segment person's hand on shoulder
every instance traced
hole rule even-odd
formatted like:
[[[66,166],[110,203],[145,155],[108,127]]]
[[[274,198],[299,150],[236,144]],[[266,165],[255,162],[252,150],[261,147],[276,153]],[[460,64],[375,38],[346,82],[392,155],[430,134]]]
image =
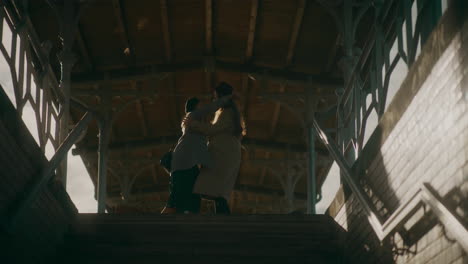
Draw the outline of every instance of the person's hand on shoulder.
[[[182,121],[182,126],[185,127],[190,127],[190,126],[193,120],[189,117],[187,115]]]

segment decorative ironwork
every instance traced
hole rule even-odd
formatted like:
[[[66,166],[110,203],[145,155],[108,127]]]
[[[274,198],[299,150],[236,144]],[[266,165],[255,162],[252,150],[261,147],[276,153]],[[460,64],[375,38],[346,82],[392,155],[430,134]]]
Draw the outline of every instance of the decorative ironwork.
[[[59,122],[62,115],[59,111],[60,105],[58,90],[58,84],[53,72],[49,70],[47,58],[52,45],[48,42],[35,45],[33,40],[38,38],[27,31],[29,21],[25,17],[21,22],[14,20],[17,15],[13,13],[12,6],[3,6],[0,10],[0,33],[1,39],[0,48],[5,65],[9,68],[11,80],[11,85],[3,85],[10,99],[15,106],[19,115],[24,119],[34,116],[35,122],[35,127],[31,127],[31,122],[27,122],[28,129],[30,130],[44,154],[50,159],[60,145],[59,134],[60,129]],[[40,55],[36,52],[40,50]]]
[[[384,113],[389,100],[389,89],[391,85],[397,87],[401,84],[396,79],[402,80],[404,76],[396,76],[403,71],[407,71],[414,62],[432,28],[427,28],[426,24],[434,25],[441,15],[442,1],[415,1],[411,0],[395,1],[383,1],[379,0],[365,1],[344,1],[339,10],[336,6],[330,6],[326,1],[322,2],[336,20],[337,27],[343,37],[344,56],[340,63],[343,70],[345,85],[343,90],[337,90],[338,100],[338,108],[337,113],[338,125],[337,142],[342,153],[351,165],[358,158],[366,142],[368,135],[373,130],[369,127],[369,121],[374,114],[374,125],[381,118]],[[358,28],[362,27],[361,23],[366,14],[373,14],[372,25],[368,34],[367,40],[361,49],[357,44],[357,35]],[[397,68],[401,72],[395,74]],[[343,16],[338,15],[341,10]]]

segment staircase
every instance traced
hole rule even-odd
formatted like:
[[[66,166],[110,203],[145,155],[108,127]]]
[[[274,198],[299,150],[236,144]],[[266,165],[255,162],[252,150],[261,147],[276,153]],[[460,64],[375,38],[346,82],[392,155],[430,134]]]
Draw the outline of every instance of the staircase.
[[[261,263],[343,263],[343,252],[344,230],[326,215],[260,215],[214,216],[176,215],[171,216],[151,215],[114,215],[80,214],[66,238],[62,250],[61,263],[136,263],[179,263],[196,264]]]

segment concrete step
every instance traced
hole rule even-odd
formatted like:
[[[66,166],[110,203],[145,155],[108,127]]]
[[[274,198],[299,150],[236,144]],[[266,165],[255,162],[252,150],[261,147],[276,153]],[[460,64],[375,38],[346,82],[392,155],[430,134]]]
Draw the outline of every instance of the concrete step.
[[[212,216],[178,215],[165,216],[157,215],[109,215],[83,214],[78,217],[66,239],[63,251],[76,263],[200,263],[208,264],[215,263],[341,263],[345,231],[335,223],[332,218],[322,215],[256,215]],[[299,262],[289,262],[295,258]]]

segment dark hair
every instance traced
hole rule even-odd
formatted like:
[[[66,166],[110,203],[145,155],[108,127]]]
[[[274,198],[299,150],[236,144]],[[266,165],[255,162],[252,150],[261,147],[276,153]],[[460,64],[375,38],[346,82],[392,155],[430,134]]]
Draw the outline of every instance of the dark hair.
[[[242,117],[237,105],[234,101],[232,98],[223,108],[226,109],[230,108],[233,110],[234,136],[240,136],[238,137],[245,135],[245,124]],[[233,93],[233,87],[227,83],[226,82],[222,82],[216,86],[215,91],[216,94],[218,98],[220,98],[224,96],[232,95]]]
[[[200,102],[198,98],[194,97],[190,97],[186,102],[185,107],[185,112],[188,113],[189,113],[195,110],[196,107],[199,103]]]

